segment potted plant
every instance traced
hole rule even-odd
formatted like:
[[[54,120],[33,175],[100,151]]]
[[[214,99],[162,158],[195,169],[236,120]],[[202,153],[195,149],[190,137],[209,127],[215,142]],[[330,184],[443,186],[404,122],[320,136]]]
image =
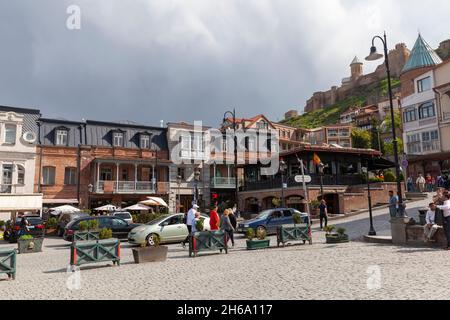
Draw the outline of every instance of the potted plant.
[[[323,229],[327,232],[326,235],[326,243],[331,244],[344,243],[349,242],[349,236],[345,233],[347,229],[343,228],[338,228],[335,233],[332,232],[336,229],[335,228],[334,226],[329,226]]]
[[[3,231],[1,232],[5,231],[5,227],[6,225],[5,221],[1,220],[0,221],[0,231]]]
[[[49,218],[45,225],[46,233],[44,234],[49,235],[56,235],[57,231],[57,226],[58,222],[56,218],[52,217],[53,218]]]
[[[100,231],[99,238],[100,240],[104,240],[113,238],[112,230],[110,229],[104,228]]]
[[[199,219],[195,221],[195,225],[196,229],[197,232],[201,232],[204,231],[204,220],[200,219]]]
[[[81,221],[79,224],[79,230],[80,232],[84,232],[88,231],[89,225],[87,221]]]
[[[100,238],[99,235],[100,233],[98,220],[91,220],[87,221],[81,221],[79,224],[79,230],[75,232],[75,233],[73,237],[73,241],[82,241],[97,240]]]
[[[143,242],[139,248],[133,248],[132,250],[135,263],[139,264],[140,263],[158,262],[162,262],[166,260],[168,251],[168,246],[160,246],[160,239],[158,235],[153,235],[153,241],[154,245],[149,247],[147,241]]]
[[[254,230],[250,228],[251,229],[248,229],[246,233],[247,241],[246,240],[247,246],[247,250],[252,250],[265,249],[270,247],[270,239],[267,239],[267,233],[265,229],[259,228],[256,233],[256,240]]]
[[[302,216],[298,213],[293,214],[293,220],[294,224],[286,225],[282,225],[277,228],[277,246],[280,246],[281,243],[283,246],[287,243],[291,241],[301,241],[305,244],[307,241],[312,245],[311,228],[310,223],[306,222],[307,223],[302,223]]]
[[[34,238],[33,236],[29,235],[22,235],[18,240],[18,250],[19,254],[28,253],[32,253],[41,252],[42,250],[43,240],[45,239],[41,238]]]

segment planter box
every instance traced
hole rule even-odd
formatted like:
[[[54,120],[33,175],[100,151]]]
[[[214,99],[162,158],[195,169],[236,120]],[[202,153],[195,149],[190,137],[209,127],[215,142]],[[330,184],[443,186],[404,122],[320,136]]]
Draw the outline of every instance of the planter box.
[[[206,231],[202,232],[197,232],[189,237],[189,255],[190,257],[194,256],[195,258],[199,252],[204,251],[218,251],[218,250],[222,253],[223,249],[227,255],[228,251],[228,244],[227,246],[228,238],[225,232],[221,231]]]
[[[312,244],[311,229],[310,225],[306,224],[300,224],[296,225],[284,225],[277,228],[277,246],[283,245],[284,246],[287,242],[292,241],[303,241],[304,245],[308,241],[311,246]]]
[[[2,249],[4,250],[0,250],[0,274],[7,274],[9,279],[13,279],[14,281],[16,274],[16,255],[17,251],[14,249]]]
[[[248,240],[246,241],[247,245],[247,250],[253,250],[266,249],[270,247],[270,239],[266,239],[264,240]]]
[[[55,229],[51,228],[53,229],[46,229],[45,234],[45,236],[57,236],[57,231],[56,227]]]
[[[112,261],[114,265],[120,265],[120,241],[117,239],[106,239],[108,240],[86,241],[81,241],[73,242],[71,246],[71,253],[70,264],[78,266],[86,264],[98,263],[101,262]]]
[[[326,235],[326,242],[327,244],[331,244],[348,243],[349,241],[349,236],[345,234],[346,235],[341,236],[336,234],[331,234],[333,235]]]
[[[133,248],[132,250],[135,263],[139,264],[140,263],[159,262],[163,262],[166,260],[168,251],[168,247],[164,246],[155,246],[157,247],[153,247]]]
[[[100,240],[100,232],[96,231],[78,231],[80,232],[75,232],[73,236],[73,241],[71,242],[80,241],[91,241]]]
[[[43,238],[33,238],[35,239],[25,240],[17,240],[18,246],[18,253],[21,254],[33,253],[42,252]]]

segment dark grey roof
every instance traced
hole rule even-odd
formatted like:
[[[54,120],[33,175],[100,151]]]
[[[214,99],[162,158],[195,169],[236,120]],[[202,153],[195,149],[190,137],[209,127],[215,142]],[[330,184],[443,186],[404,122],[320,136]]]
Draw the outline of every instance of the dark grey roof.
[[[69,121],[65,121],[57,119],[47,119],[41,118],[39,121],[40,133],[39,140],[40,144],[45,145],[56,145],[55,136],[56,130],[63,127],[68,130],[68,147],[78,147],[79,144],[82,144],[82,130],[79,129],[82,128],[82,123]]]
[[[22,114],[33,114],[40,115],[40,110],[34,109],[17,107],[5,106],[0,106],[0,111],[10,112],[14,112]]]

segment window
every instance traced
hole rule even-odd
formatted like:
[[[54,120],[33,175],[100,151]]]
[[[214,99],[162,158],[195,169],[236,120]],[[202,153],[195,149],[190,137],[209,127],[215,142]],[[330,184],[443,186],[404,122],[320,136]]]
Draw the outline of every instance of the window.
[[[112,169],[108,168],[103,168],[105,169],[101,169],[100,176],[100,180],[103,181],[112,181]]]
[[[415,134],[411,134],[407,135],[407,150],[408,154],[417,154],[422,152],[421,144],[420,139],[420,134],[416,133]]]
[[[177,176],[180,176],[182,181],[186,180],[185,179],[185,168],[178,168],[177,171]]]
[[[23,166],[19,165],[17,165],[18,175],[18,185],[25,185],[25,168]]]
[[[77,181],[77,168],[69,167],[65,168],[64,184],[67,185],[76,185]]]
[[[146,134],[141,134],[140,137],[140,148],[143,149],[150,149],[150,135]]]
[[[260,121],[259,123],[258,121],[256,125],[257,129],[263,129],[267,130],[269,127],[268,123],[264,121]]]
[[[417,81],[418,90],[418,94],[419,93],[426,91],[431,90],[431,79],[432,78],[428,77]]]
[[[435,112],[434,103],[430,102],[424,104],[419,107],[419,118],[421,119],[425,119],[433,117],[435,117]]]
[[[121,132],[113,132],[113,146],[116,147],[123,147],[124,139],[124,134]]]
[[[60,129],[56,130],[56,145],[60,145],[64,146],[68,145],[68,131],[63,129]]]
[[[328,136],[331,137],[337,137],[338,135],[338,130],[336,129],[329,129],[328,132]]]
[[[438,132],[439,131],[435,130],[434,131],[424,132],[422,134],[422,148],[423,152],[425,152],[436,151],[440,149]]]
[[[15,144],[16,140],[16,125],[10,124],[6,124],[5,127],[5,143],[11,144]]]
[[[122,172],[122,173],[121,177],[122,181],[128,181],[128,171],[127,169],[123,169]]]
[[[44,185],[55,185],[55,167],[44,167],[43,170],[42,176]]]
[[[414,108],[409,108],[404,111],[404,121],[405,123],[410,122],[416,121],[417,119],[416,109]]]

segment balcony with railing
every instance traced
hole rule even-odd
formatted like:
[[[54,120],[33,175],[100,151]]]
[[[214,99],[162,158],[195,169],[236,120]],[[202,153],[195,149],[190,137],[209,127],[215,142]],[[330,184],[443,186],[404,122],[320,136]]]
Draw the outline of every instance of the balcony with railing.
[[[95,187],[95,193],[102,194],[161,194],[165,194],[169,192],[169,182],[160,182],[154,183],[150,181],[98,181]]]
[[[235,189],[236,185],[235,178],[233,177],[216,177],[211,179],[211,188],[222,189]]]

